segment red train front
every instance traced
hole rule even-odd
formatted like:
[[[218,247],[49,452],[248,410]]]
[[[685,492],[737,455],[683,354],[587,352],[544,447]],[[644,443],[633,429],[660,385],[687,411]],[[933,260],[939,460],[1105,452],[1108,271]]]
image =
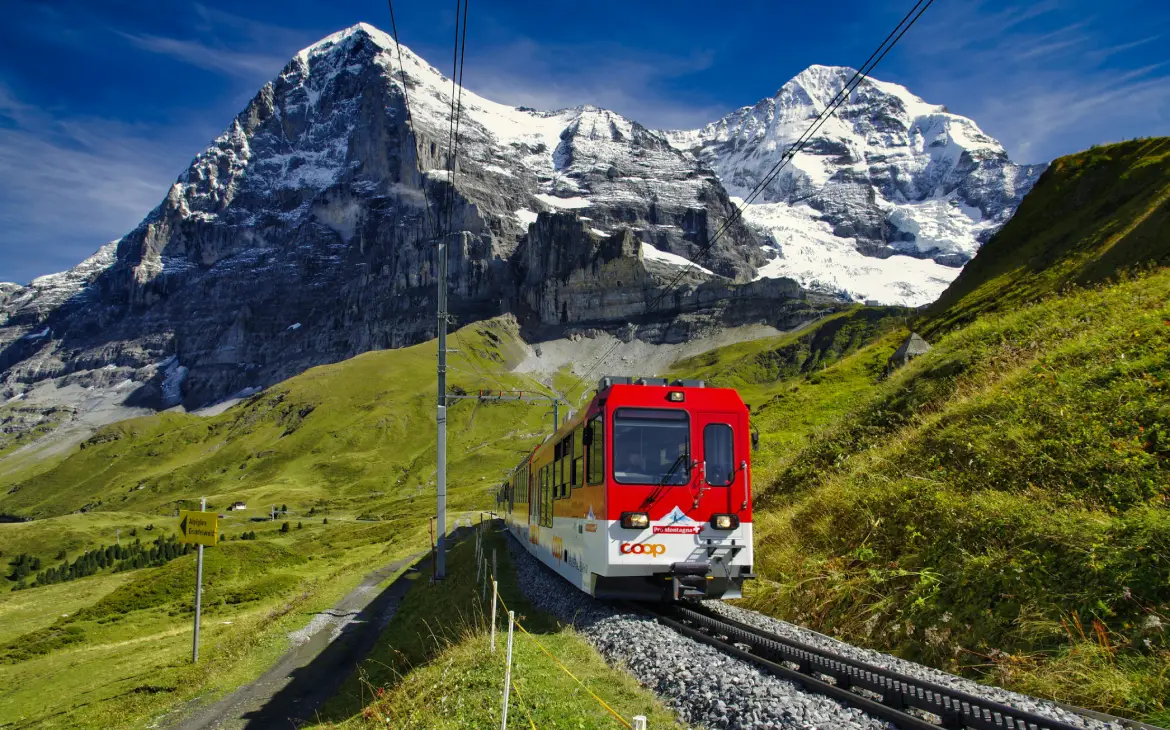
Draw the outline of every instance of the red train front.
[[[747,407],[734,389],[708,388],[700,381],[604,377],[590,405],[561,426],[516,468],[498,493],[509,528],[540,559],[583,590],[598,597],[655,600],[662,599],[740,597],[743,580],[752,578],[751,447]]]

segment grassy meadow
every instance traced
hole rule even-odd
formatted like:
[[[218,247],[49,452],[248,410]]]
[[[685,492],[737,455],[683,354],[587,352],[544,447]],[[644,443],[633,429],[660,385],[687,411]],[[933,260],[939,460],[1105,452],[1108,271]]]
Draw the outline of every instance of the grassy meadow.
[[[176,533],[175,510],[197,508],[199,496],[225,517],[219,526],[224,542],[206,551],[203,638],[200,665],[189,665],[195,556],[182,556],[162,566],[123,572],[105,571],[64,583],[13,590],[16,581],[0,580],[0,718],[0,727],[142,727],[193,700],[207,701],[262,673],[288,645],[287,635],[353,588],[366,572],[427,547],[427,516],[434,512],[434,343],[394,351],[374,352],[307,372],[211,418],[170,412],[109,425],[49,468],[17,470],[0,482],[0,512],[37,518],[29,522],[0,524],[0,569],[23,552],[40,558],[42,569],[62,565],[89,549]],[[516,403],[463,402],[449,409],[449,515],[486,506],[498,479],[543,432],[543,409]],[[500,387],[499,382],[532,391],[532,379],[496,374],[519,353],[514,328],[504,320],[464,327],[450,380],[459,388]],[[248,503],[245,512],[223,511],[236,500]],[[272,505],[288,512],[267,520]]]

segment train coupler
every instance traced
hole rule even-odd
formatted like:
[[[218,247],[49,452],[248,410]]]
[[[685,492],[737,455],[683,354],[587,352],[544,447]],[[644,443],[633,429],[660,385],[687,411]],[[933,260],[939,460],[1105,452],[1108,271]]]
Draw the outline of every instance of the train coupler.
[[[672,595],[674,601],[686,599],[700,599],[707,596],[708,576],[710,569],[710,564],[701,562],[676,562],[671,565]]]

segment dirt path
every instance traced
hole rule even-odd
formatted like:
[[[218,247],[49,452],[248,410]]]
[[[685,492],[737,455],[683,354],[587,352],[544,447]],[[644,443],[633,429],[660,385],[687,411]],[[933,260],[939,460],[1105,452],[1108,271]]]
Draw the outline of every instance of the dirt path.
[[[402,598],[420,575],[429,574],[430,559],[419,560],[427,553],[419,553],[387,565],[365,576],[359,585],[330,609],[316,615],[306,627],[291,635],[294,645],[262,676],[215,703],[197,709],[185,719],[159,723],[172,730],[295,728],[310,719],[323,702],[333,695],[356,666],[366,655],[395,612]],[[380,593],[376,589],[377,585],[408,566],[413,566]],[[451,543],[459,540],[463,530],[456,530]]]

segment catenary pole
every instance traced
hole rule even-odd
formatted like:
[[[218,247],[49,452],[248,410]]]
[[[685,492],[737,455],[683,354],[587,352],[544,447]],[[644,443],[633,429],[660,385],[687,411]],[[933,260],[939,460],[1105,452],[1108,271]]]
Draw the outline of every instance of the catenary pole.
[[[447,324],[447,254],[445,237],[440,235],[437,242],[438,276],[438,306],[437,325],[438,329],[437,414],[437,468],[436,475],[437,497],[437,548],[435,564],[435,578],[442,581],[445,577],[446,497],[446,387],[447,351],[446,346]]]

